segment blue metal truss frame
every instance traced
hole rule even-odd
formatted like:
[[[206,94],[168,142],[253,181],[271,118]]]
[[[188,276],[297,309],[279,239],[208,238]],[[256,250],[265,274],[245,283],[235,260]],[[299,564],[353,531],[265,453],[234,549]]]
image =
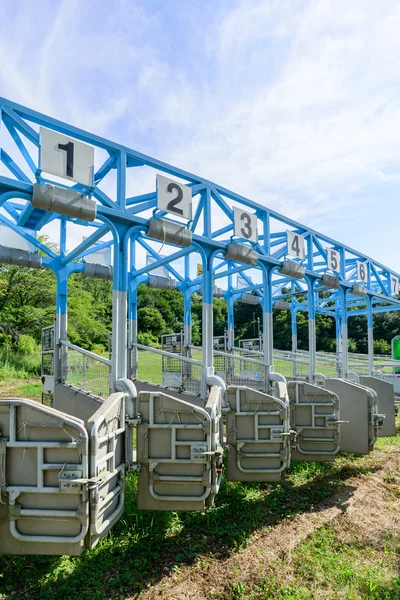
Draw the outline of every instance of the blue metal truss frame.
[[[391,275],[400,280],[400,274],[370,257],[300,223],[215,183],[129,148],[62,122],[0,97],[0,159],[9,176],[0,176],[0,221],[45,254],[42,264],[55,272],[63,292],[58,295],[57,312],[66,311],[67,281],[71,272],[84,270],[84,262],[95,251],[112,245],[114,249],[113,288],[116,293],[134,295],[137,281],[146,281],[151,271],[164,265],[186,298],[202,287],[204,304],[212,304],[212,287],[216,280],[228,281],[223,293],[228,303],[245,292],[259,295],[264,313],[271,313],[274,299],[292,297],[292,310],[299,309],[294,293],[308,293],[308,299],[300,308],[307,309],[311,320],[315,318],[315,312],[330,312],[338,316],[343,310],[343,297],[351,314],[365,309],[350,291],[357,280],[356,260],[365,263],[368,276],[366,285],[371,311],[380,311],[371,300],[389,302],[391,310],[400,310],[400,302],[391,293]],[[96,166],[93,187],[57,181],[41,172],[39,161],[40,139],[38,125],[93,146],[98,153],[107,156]],[[85,194],[97,201],[97,218],[90,226],[96,230],[73,249],[67,251],[67,223],[88,226],[87,222],[58,215],[33,207],[31,203],[34,182],[53,184]],[[157,209],[156,173],[167,175],[191,187],[194,201],[193,220],[184,222]],[[161,218],[187,226],[192,232],[192,246],[176,250],[169,244],[157,244],[146,235],[150,217]],[[283,261],[289,255],[287,230],[304,235],[306,251],[304,260],[290,259],[305,266],[305,280],[295,280],[278,273]],[[332,248],[340,252],[340,289],[330,295],[335,308],[323,306],[317,290],[324,272],[334,274],[328,269],[327,248]],[[258,241],[255,245],[233,235],[234,227],[233,205],[256,215],[259,228]],[[41,230],[45,225],[58,220],[60,228],[60,251],[59,255],[28,234],[27,229]],[[252,267],[228,260],[224,257],[228,243],[249,244],[258,254],[258,264]],[[154,188],[145,193],[130,194],[129,190],[131,169],[151,168],[154,172]],[[173,253],[141,269],[136,262],[138,246],[157,259],[163,245]],[[190,257],[195,253],[200,256],[203,266],[203,275],[193,278]],[[232,276],[239,272],[249,285],[237,291],[232,284]],[[106,194],[103,185],[112,173],[115,192]],[[116,357],[125,351],[126,337],[122,336]],[[125,371],[122,358],[121,367],[116,368],[116,377]],[[249,275],[259,272],[258,281],[253,282]],[[206,359],[209,368],[213,363],[209,355]],[[112,239],[103,239],[111,234]]]

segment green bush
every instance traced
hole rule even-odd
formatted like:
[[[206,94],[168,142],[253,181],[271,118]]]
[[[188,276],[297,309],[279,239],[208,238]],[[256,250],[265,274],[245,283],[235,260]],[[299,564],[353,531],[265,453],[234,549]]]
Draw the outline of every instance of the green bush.
[[[92,352],[100,356],[104,355],[106,353],[106,349],[104,345],[99,343],[100,344],[94,344],[91,348],[91,352]]]
[[[138,343],[142,344],[146,346],[157,348],[160,348],[160,345],[156,336],[149,332],[139,332],[138,335]]]
[[[23,334],[19,336],[18,342],[17,344],[18,352],[22,354],[29,354],[34,353],[37,349],[37,345],[35,340],[32,336],[24,334]]]
[[[389,355],[391,352],[391,346],[387,341],[383,339],[378,339],[380,340],[374,340],[374,353],[376,354],[385,355]]]
[[[26,379],[32,377],[40,376],[41,370],[41,353],[37,350],[29,354],[15,351],[11,352],[8,349],[0,348],[0,380]]]

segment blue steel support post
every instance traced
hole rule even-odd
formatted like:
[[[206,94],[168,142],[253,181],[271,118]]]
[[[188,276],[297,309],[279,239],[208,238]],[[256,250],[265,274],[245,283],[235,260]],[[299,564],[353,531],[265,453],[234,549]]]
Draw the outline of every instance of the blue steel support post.
[[[340,287],[339,291],[341,303],[342,325],[342,374],[343,378],[347,378],[348,370],[348,325],[347,302],[347,291]]]
[[[294,306],[292,301],[290,310],[291,314],[291,319],[292,341],[292,351],[293,355],[292,372],[293,377],[297,377],[297,362],[296,364],[297,356],[297,313],[296,306]]]
[[[368,338],[368,365],[369,375],[373,375],[374,369],[374,346],[373,323],[372,298],[369,294],[366,299],[367,303],[367,316]]]
[[[207,380],[214,375],[213,358],[213,275],[212,271],[213,261],[213,253],[208,250],[204,250],[202,254],[203,264],[203,286],[202,293],[203,297],[202,310],[202,370],[201,397],[204,401],[208,395],[208,391]]]
[[[137,343],[137,335],[138,331],[137,322],[137,288],[136,285],[134,289],[129,289],[128,297],[129,299],[128,315],[129,327],[128,329],[129,333],[129,344],[130,358],[128,366],[128,374],[131,379],[136,379],[138,376],[138,351],[134,344]]]
[[[314,378],[314,374],[316,371],[316,336],[315,313],[315,285],[313,279],[307,277],[308,295],[308,304],[309,346],[309,380],[311,384]]]
[[[192,288],[186,288],[183,292],[184,306],[184,346],[187,353],[191,349],[189,348],[192,344],[192,312],[191,308]]]
[[[228,327],[227,336],[228,352],[231,352],[234,346],[234,307],[235,297],[230,294],[227,299],[227,329]]]
[[[342,344],[342,310],[336,306],[335,324],[336,330],[336,368],[338,377],[343,377],[343,364],[342,357],[343,353]]]
[[[67,339],[67,324],[68,302],[68,272],[66,268],[63,268],[56,271],[56,308],[55,331],[54,375],[55,383],[61,382],[65,377],[65,372],[62,370],[65,369],[66,363],[67,348],[61,344],[61,340],[66,341]]]
[[[137,371],[138,367],[137,354],[137,348],[132,344],[137,343],[137,286],[130,285],[129,278],[128,276],[128,350],[129,348],[127,371],[128,377],[132,379],[136,379],[138,375]],[[130,244],[129,261],[130,266],[129,273],[131,275],[135,267],[136,250],[135,243],[135,236],[131,235],[129,246]]]
[[[271,386],[270,375],[273,371],[273,332],[272,309],[272,286],[271,284],[273,269],[268,270],[266,266],[262,264],[263,293],[262,300],[263,322],[263,351],[265,378],[265,391],[268,392]]]
[[[113,391],[115,391],[115,384],[116,380],[127,377],[127,302],[128,278],[128,246],[130,239],[130,234],[129,227],[125,224],[116,224],[117,235],[114,234],[114,250],[113,283],[112,338],[112,362],[111,385]],[[117,202],[120,207],[125,209],[126,201],[126,152],[120,151],[118,159],[117,178]]]

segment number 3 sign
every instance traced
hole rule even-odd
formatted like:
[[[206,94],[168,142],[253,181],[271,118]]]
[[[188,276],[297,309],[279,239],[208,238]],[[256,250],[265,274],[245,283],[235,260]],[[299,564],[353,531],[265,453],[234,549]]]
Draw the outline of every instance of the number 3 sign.
[[[238,237],[252,242],[257,243],[258,239],[257,226],[257,216],[253,213],[249,213],[238,207],[233,207],[234,215],[234,235]]]
[[[187,186],[165,177],[161,175],[157,174],[156,178],[157,182],[157,205],[158,209],[181,217],[190,221],[192,217],[192,190]]]

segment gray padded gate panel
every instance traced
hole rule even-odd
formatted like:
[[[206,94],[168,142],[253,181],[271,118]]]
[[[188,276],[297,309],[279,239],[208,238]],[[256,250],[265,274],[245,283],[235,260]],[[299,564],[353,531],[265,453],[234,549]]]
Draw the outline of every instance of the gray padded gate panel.
[[[333,391],[340,399],[340,412],[342,422],[340,428],[340,447],[341,451],[359,454],[368,454],[371,446],[371,398],[366,388],[349,381],[337,378],[329,378],[324,381],[324,387],[329,390]]]
[[[246,387],[229,386],[227,392],[227,399],[229,407],[226,417],[227,441],[230,447],[228,452],[226,478],[231,481],[278,481],[290,463],[289,403],[285,384],[280,383],[276,385],[278,398]]]
[[[393,384],[389,382],[376,377],[360,375],[360,383],[374,390],[378,396],[378,412],[385,415],[385,417],[382,426],[378,432],[378,437],[389,436],[396,436],[395,409],[395,403],[394,388]]]
[[[362,384],[358,382],[354,382],[354,386],[355,385],[366,390],[368,398],[369,420],[369,437],[370,451],[372,451],[375,443],[378,437],[379,432],[382,426],[385,419],[384,415],[379,414],[378,407],[378,396],[375,390]]]
[[[331,391],[302,381],[289,381],[288,386],[288,392],[290,401],[291,427],[296,433],[295,442],[292,446],[291,459],[303,461],[332,461],[340,448],[339,399],[337,395]]]
[[[29,554],[79,555],[83,548],[84,539],[88,531],[89,509],[87,487],[78,480],[88,481],[88,437],[83,421],[30,400],[6,399],[0,402],[0,553]]]
[[[140,392],[138,396],[138,412],[141,419],[137,432],[137,447],[139,468],[138,495],[137,499],[139,509],[150,510],[204,510],[205,506],[211,504],[218,489],[222,471],[220,439],[221,413],[221,388],[213,387],[204,408],[161,392]]]
[[[88,421],[87,427],[90,434],[90,485],[89,489],[90,511],[90,525],[85,544],[89,549],[93,548],[101,538],[112,528],[122,515],[124,510],[124,484],[126,463],[125,450],[125,393],[113,393]]]

